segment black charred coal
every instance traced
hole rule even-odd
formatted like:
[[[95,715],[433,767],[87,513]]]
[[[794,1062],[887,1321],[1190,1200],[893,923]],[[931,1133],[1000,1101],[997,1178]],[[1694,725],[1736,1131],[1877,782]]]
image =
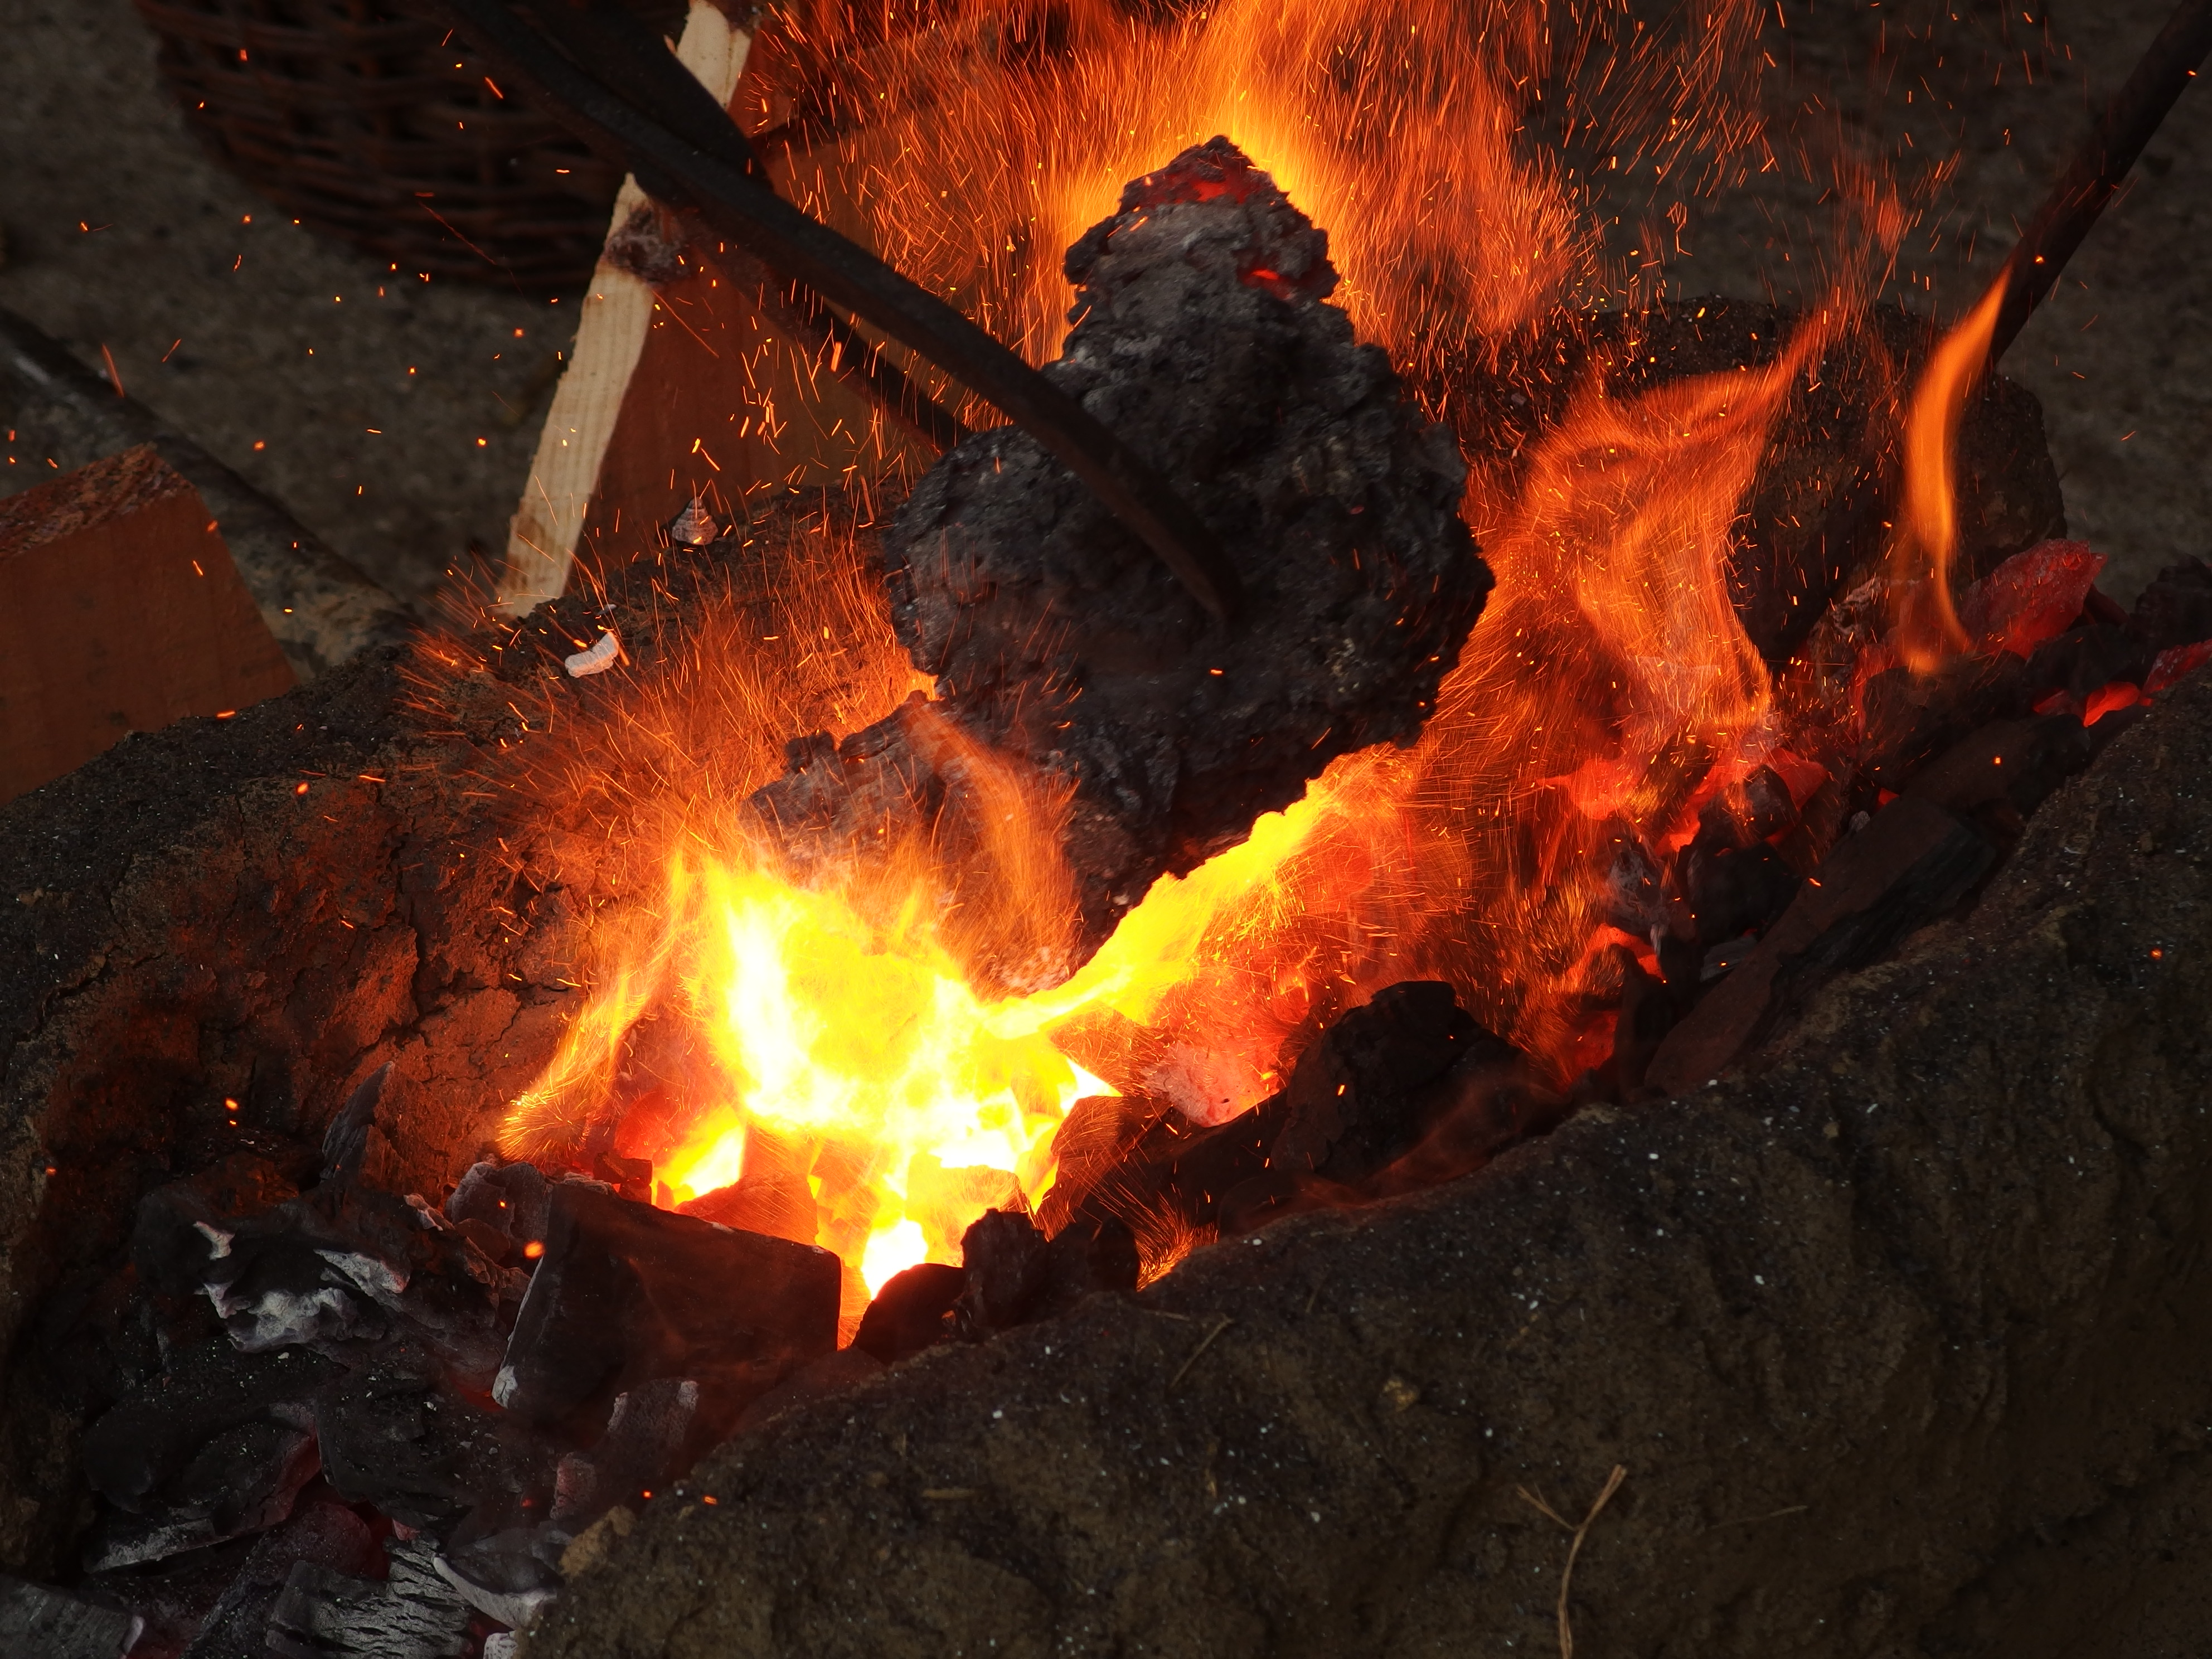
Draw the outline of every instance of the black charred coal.
[[[1020,1210],[992,1208],[969,1226],[962,1237],[963,1288],[953,1308],[953,1319],[960,1334],[974,1340],[1022,1322],[1043,1280],[1047,1238],[1030,1214]]]
[[[459,1226],[473,1222],[495,1231],[519,1248],[544,1239],[550,1188],[544,1175],[526,1161],[504,1164],[481,1161],[469,1168],[446,1203],[446,1215]]]
[[[504,1530],[439,1556],[434,1565],[440,1576],[473,1608],[503,1625],[516,1628],[526,1626],[540,1609],[557,1595],[562,1581],[559,1570],[560,1557],[574,1534],[556,1523]]]
[[[133,1615],[82,1602],[58,1589],[0,1575],[0,1651],[13,1659],[118,1659],[135,1644],[143,1623]]]
[[[161,1294],[198,1295],[220,1248],[242,1221],[258,1217],[297,1195],[297,1187],[270,1159],[240,1152],[185,1180],[158,1188],[141,1200],[131,1241],[131,1259],[142,1284]]]
[[[1340,1182],[1358,1182],[1412,1148],[1427,1126],[1423,1091],[1467,1056],[1479,1053],[1500,1058],[1511,1051],[1458,1006],[1451,986],[1439,981],[1407,981],[1378,991],[1367,1005],[1345,1012],[1299,1059],[1284,1092],[1285,1122],[1272,1149],[1272,1163],[1284,1170]]]
[[[522,1304],[493,1393],[522,1420],[544,1424],[604,1421],[615,1395],[655,1378],[689,1378],[699,1384],[702,1418],[726,1425],[744,1405],[792,1370],[836,1347],[841,1267],[836,1256],[814,1247],[732,1230],[618,1198],[592,1182],[566,1182],[552,1190],[544,1250]]]
[[[602,1151],[595,1155],[592,1174],[625,1199],[649,1205],[653,1200],[653,1165],[650,1159],[622,1157]]]
[[[374,1112],[392,1067],[388,1062],[357,1086],[330,1124],[324,1142],[324,1182],[339,1183],[359,1180],[370,1152],[371,1138],[375,1130]]]
[[[617,1397],[605,1431],[588,1455],[573,1454],[562,1460],[553,1519],[556,1525],[576,1533],[617,1503],[641,1508],[641,1497],[688,1469],[696,1449],[692,1442],[699,1401],[698,1384],[688,1379],[655,1378]]]
[[[281,1659],[456,1659],[467,1650],[471,1608],[434,1568],[433,1551],[424,1543],[415,1541],[386,1544],[390,1575],[383,1581],[349,1576],[306,1560],[294,1565],[274,1606],[266,1632],[267,1651]]]
[[[2155,653],[2149,643],[2132,628],[2092,623],[2069,630],[2039,647],[2029,659],[2027,673],[2030,684],[2039,691],[2063,690],[2081,706],[2106,684],[2118,681],[2139,685],[2147,676]]]
[[[2212,638],[2212,567],[2201,558],[2192,558],[2166,568],[2142,592],[2130,615],[2130,626],[2157,652]]]
[[[234,1578],[179,1659],[264,1659],[269,1617],[294,1565],[304,1561],[345,1575],[370,1577],[385,1565],[373,1528],[349,1508],[323,1492],[319,1501],[305,1501],[285,1523],[258,1538]]]
[[[852,1344],[887,1366],[948,1339],[947,1320],[966,1285],[965,1269],[945,1264],[921,1263],[893,1275],[876,1295],[865,1313]]]
[[[951,1310],[951,1331],[973,1341],[1011,1327],[1061,1314],[1095,1292],[1133,1292],[1139,1278],[1140,1258],[1133,1231],[1119,1216],[1077,1214],[1048,1239],[1030,1215],[1019,1210],[988,1211],[963,1235],[963,1287]]]
[[[556,1449],[507,1415],[490,1410],[443,1380],[437,1357],[401,1342],[380,1349],[370,1362],[323,1385],[313,1401],[327,1480],[341,1498],[370,1506],[412,1528],[443,1532],[466,1515],[478,1511],[481,1530],[542,1517],[550,1511]]]
[[[2032,690],[2025,664],[2009,653],[1956,658],[1926,676],[1900,666],[1872,676],[1864,687],[1864,732],[1857,765],[1862,778],[1873,787],[1898,792],[1920,767],[1989,720],[2026,714]]]
[[[1747,848],[1709,848],[1694,842],[1680,855],[1676,882],[1686,933],[1702,951],[1747,933],[1763,933],[1795,898],[1802,879],[1771,848],[1759,842]]]
[[[1071,475],[1015,428],[969,438],[926,474],[886,538],[884,556],[898,637],[939,693],[836,744],[823,736],[793,744],[789,774],[754,797],[773,838],[800,873],[844,868],[856,855],[909,835],[934,837],[971,884],[1006,879],[987,857],[991,765],[1003,763],[1068,793],[1060,842],[1074,878],[1079,935],[1024,960],[994,941],[970,969],[1002,984],[1050,982],[1084,960],[1161,872],[1186,871],[1245,836],[1255,816],[1290,803],[1334,756],[1418,732],[1482,605],[1492,580],[1455,511],[1466,471],[1446,430],[1420,418],[1380,349],[1355,343],[1346,314],[1324,301],[1337,283],[1321,233],[1226,140],[1217,138],[1127,187],[1118,214],[1089,230],[1066,256],[1077,300],[1064,356],[1043,371],[1160,468],[1205,517],[1243,577],[1249,603],[1233,627],[1216,623]]]
[[[1077,1218],[1052,1236],[1043,1254],[1038,1283],[1025,1315],[1031,1321],[1055,1316],[1068,1310],[1092,1293],[1131,1293],[1137,1288],[1141,1269],[1140,1255],[1133,1231],[1121,1217]]]
[[[264,1468],[284,1463],[289,1437],[309,1433],[314,1420],[308,1403],[314,1390],[335,1374],[337,1367],[310,1352],[241,1355],[221,1337],[172,1355],[168,1368],[94,1423],[86,1435],[82,1455],[87,1475],[95,1492],[122,1510],[155,1519],[211,1518],[262,1501],[256,1494],[206,1488],[223,1477],[220,1468],[251,1443],[268,1455]],[[259,1482],[256,1491],[264,1497],[270,1488]],[[219,1526],[198,1541],[210,1542]]]
[[[501,1304],[520,1301],[522,1275],[487,1255],[421,1200],[403,1200],[353,1182],[326,1182],[222,1236],[205,1275],[209,1295],[240,1348],[258,1352],[301,1343],[339,1352],[400,1333],[435,1350],[448,1367],[477,1388],[488,1387],[504,1347],[506,1327]]]
[[[1800,1009],[1817,988],[1838,974],[1869,964],[1892,951],[1906,934],[1950,913],[1991,868],[1997,855],[1987,840],[1933,800],[1908,793],[1887,804],[1860,830],[1841,842],[1789,908],[1752,951],[1668,1035],[1647,1068],[1646,1083],[1677,1097],[1705,1085]]]

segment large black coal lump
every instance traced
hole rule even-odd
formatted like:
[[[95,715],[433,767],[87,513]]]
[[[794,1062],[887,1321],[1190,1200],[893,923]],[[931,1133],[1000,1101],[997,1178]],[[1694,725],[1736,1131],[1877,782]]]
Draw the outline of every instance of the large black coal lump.
[[[1418,732],[1484,603],[1492,579],[1457,512],[1466,471],[1449,434],[1419,414],[1381,349],[1356,343],[1347,314],[1326,301],[1338,283],[1321,232],[1226,139],[1217,138],[1127,186],[1118,212],[1085,234],[1066,258],[1077,298],[1064,355],[1042,371],[1164,473],[1205,520],[1243,582],[1245,607],[1233,623],[1217,623],[1066,468],[1018,428],[1000,428],[963,441],[927,474],[889,531],[883,552],[898,638],[938,692],[844,739],[794,743],[789,774],[754,797],[772,842],[804,878],[836,878],[872,854],[929,838],[956,896],[1008,878],[990,836],[1004,817],[1006,771],[1066,802],[1059,833],[1080,917],[1070,938],[976,940],[967,952],[971,977],[1014,987],[1048,983],[1073,971],[1162,872],[1182,872],[1246,836],[1255,817],[1291,803],[1334,756]]]
[[[396,1344],[368,1363],[325,1384],[313,1401],[326,1480],[349,1502],[366,1504],[413,1528],[441,1528],[473,1510],[505,1523],[547,1512],[552,1492],[556,1449],[529,1429],[442,1381],[435,1357],[412,1345]]]
[[[1271,1152],[1272,1164],[1289,1172],[1346,1182],[1365,1177],[1413,1146],[1425,1126],[1423,1090],[1479,1048],[1506,1052],[1504,1045],[1457,1006],[1452,987],[1439,981],[1406,981],[1378,991],[1368,1004],[1343,1013],[1297,1061],[1284,1094],[1288,1118]]]
[[[82,1456],[88,1477],[95,1492],[125,1511],[159,1516],[181,1506],[204,1514],[249,1506],[271,1470],[290,1470],[292,1441],[313,1429],[310,1396],[337,1368],[311,1352],[293,1349],[269,1354],[241,1354],[223,1338],[172,1355],[165,1373],[134,1392],[92,1425],[85,1437]],[[250,1466],[254,1477],[246,1486],[235,1485]]]
[[[13,1659],[120,1659],[136,1643],[144,1622],[133,1614],[86,1604],[56,1589],[0,1575],[0,1652]]]
[[[523,1302],[493,1393],[501,1404],[528,1421],[549,1423],[605,1419],[614,1395],[655,1378],[696,1381],[702,1419],[722,1421],[790,1371],[836,1346],[841,1268],[837,1257],[815,1247],[730,1229],[617,1197],[593,1183],[569,1181],[552,1189],[544,1249]]]

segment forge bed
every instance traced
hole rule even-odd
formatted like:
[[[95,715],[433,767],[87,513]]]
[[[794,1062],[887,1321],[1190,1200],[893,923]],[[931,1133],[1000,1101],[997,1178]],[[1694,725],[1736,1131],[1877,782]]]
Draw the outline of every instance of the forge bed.
[[[2199,675],[2049,802],[1975,911],[1826,992],[1783,1051],[1684,1100],[1588,1113],[1476,1175],[1414,1198],[1288,1220],[1197,1254],[1154,1288],[969,1348],[939,1349],[714,1454],[529,1638],[531,1656],[1551,1652],[1570,1535],[1521,1493],[1579,1523],[1617,1464],[1627,1472],[1579,1552],[1569,1611],[1585,1653],[2182,1655],[2212,1644],[2201,1512],[2211,1498],[2212,1343],[2203,1323],[2212,1158],[2212,684]],[[138,1193],[244,1136],[319,1125],[359,1075],[390,1059],[388,1179],[434,1192],[489,1139],[490,1122],[453,1103],[508,1096],[543,1059],[565,1001],[554,963],[564,895],[537,872],[555,853],[470,790],[464,746],[411,734],[402,661],[390,651],[234,719],[140,738],[3,811],[0,1272],[8,1335],[0,1558],[50,1576],[88,1510],[75,1452],[88,1406],[40,1321],[120,1245]]]

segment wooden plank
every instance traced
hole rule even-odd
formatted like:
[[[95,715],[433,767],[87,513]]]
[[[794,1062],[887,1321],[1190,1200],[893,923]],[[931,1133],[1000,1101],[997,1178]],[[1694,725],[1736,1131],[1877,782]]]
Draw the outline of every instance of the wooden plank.
[[[156,729],[185,715],[227,714],[292,688],[295,677],[243,582],[200,495],[149,445],[139,446],[0,502],[0,592],[6,594],[7,641],[0,649],[0,800],[68,773],[132,732]]]
[[[532,477],[513,523],[499,608],[516,616],[565,590],[574,558],[617,564],[657,545],[659,531],[696,498],[726,529],[753,495],[786,487],[823,487],[858,480],[865,489],[883,470],[918,477],[935,455],[885,424],[866,395],[781,335],[763,315],[755,289],[733,280],[716,264],[717,245],[662,247],[647,198],[630,181],[618,201],[568,368],[548,414]],[[678,56],[727,106],[733,104],[752,42],[706,0],[696,0]],[[792,194],[794,170],[804,169],[816,206],[826,200],[836,228],[866,243],[869,230],[847,181],[866,165],[822,171],[823,164],[801,152],[770,161],[779,188]]]

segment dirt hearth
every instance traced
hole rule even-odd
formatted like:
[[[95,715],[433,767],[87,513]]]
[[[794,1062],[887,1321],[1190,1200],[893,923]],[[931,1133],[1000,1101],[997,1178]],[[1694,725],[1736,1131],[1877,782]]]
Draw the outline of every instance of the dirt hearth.
[[[2212,1598],[2174,1522],[2207,1490],[2212,1337],[2196,1314],[2212,1285],[2204,1080],[2212,1058],[2212,682],[2182,690],[2037,817],[2020,852],[1969,920],[1926,934],[1899,960],[1836,985],[1765,1072],[1644,1109],[1589,1113],[1468,1180],[1368,1211],[1304,1215],[1198,1254],[1154,1289],[967,1349],[941,1348],[726,1447],[670,1494],[528,1640],[530,1659],[768,1655],[1353,1655],[1552,1650],[1566,1534],[1521,1492],[1578,1522],[1616,1464],[1628,1472],[1580,1553],[1571,1612],[1587,1651],[1654,1655],[2181,1654],[2212,1643]]]

